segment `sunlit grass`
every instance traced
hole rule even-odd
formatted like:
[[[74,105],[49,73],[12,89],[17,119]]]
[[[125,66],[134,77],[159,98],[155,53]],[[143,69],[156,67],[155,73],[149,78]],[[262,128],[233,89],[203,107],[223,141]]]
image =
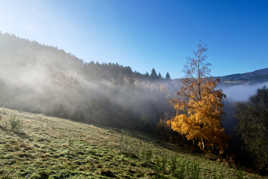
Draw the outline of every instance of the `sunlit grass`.
[[[0,123],[0,175],[4,178],[107,178],[111,177],[122,178],[203,178],[242,178],[261,178],[261,177],[232,169],[222,163],[213,161],[206,160],[198,154],[194,155],[186,152],[179,148],[175,151],[169,150],[164,147],[160,147],[159,142],[153,139],[140,135],[139,137],[134,133],[130,133],[126,131],[117,132],[117,130],[101,128],[86,124],[73,122],[69,120],[47,117],[42,115],[26,113],[21,113],[6,109],[0,109],[1,118]],[[11,119],[9,115],[14,115],[16,120],[21,122],[23,134],[14,132],[4,125]],[[160,145],[165,147],[165,143]]]

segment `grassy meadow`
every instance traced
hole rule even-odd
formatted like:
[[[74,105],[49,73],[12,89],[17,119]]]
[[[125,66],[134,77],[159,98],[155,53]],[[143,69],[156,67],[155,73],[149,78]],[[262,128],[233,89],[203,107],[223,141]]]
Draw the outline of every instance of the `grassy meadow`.
[[[39,114],[35,114],[20,112],[8,109],[0,108],[0,178],[10,179],[17,178],[45,179],[78,178],[164,178],[190,178],[188,179],[211,178],[221,179],[230,178],[263,178],[260,176],[232,168],[223,162],[209,160],[198,154],[193,154],[189,152],[182,147],[174,146],[171,144],[165,143],[139,133],[108,128],[102,128],[82,123],[75,122],[65,119],[49,117]]]

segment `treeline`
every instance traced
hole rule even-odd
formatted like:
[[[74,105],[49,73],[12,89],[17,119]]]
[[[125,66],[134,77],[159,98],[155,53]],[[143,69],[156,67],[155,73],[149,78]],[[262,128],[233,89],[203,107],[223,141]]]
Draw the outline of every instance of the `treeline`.
[[[69,53],[66,53],[65,51],[52,46],[42,45],[35,41],[32,41],[20,38],[13,35],[0,33],[0,42],[2,51],[0,55],[1,57],[2,64],[7,64],[6,61],[9,60],[14,61],[18,65],[24,66],[37,64],[44,65],[56,65],[50,68],[66,69],[66,66],[71,66],[75,69],[81,74],[85,75],[89,80],[98,80],[102,79],[107,80],[114,81],[117,83],[121,83],[124,78],[128,78],[146,80],[170,80],[171,78],[168,71],[164,77],[153,68],[150,73],[147,72],[144,74],[132,70],[131,67],[119,65],[118,63],[101,63],[92,61],[90,62],[86,62],[76,57]]]
[[[167,72],[164,78],[159,71],[158,75],[156,71],[153,67],[150,74],[147,72],[144,74],[134,71],[128,65],[127,67],[120,65],[117,63],[104,63],[92,62],[94,61],[87,63],[82,64],[84,65],[85,74],[91,79],[89,80],[94,80],[103,79],[113,81],[117,84],[122,84],[127,77],[130,83],[134,80],[146,80],[156,82],[154,81],[161,80],[171,80],[170,74]]]

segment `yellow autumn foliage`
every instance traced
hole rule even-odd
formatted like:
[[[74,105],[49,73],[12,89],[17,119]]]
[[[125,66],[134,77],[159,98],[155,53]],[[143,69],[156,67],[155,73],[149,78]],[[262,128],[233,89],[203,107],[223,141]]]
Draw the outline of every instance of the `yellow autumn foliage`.
[[[216,151],[220,153],[218,154],[223,154],[227,146],[226,142],[227,138],[223,127],[221,123],[221,117],[223,113],[223,106],[222,101],[225,96],[220,89],[215,89],[218,81],[211,78],[205,77],[205,73],[202,73],[205,68],[202,68],[202,53],[205,52],[199,49],[196,59],[192,58],[191,68],[193,69],[187,71],[192,76],[183,80],[182,86],[179,92],[178,91],[179,98],[171,100],[171,102],[176,112],[176,114],[173,118],[168,121],[168,123],[172,130],[176,131],[185,136],[187,140],[193,141],[201,150],[208,151]],[[197,72],[196,79],[193,75],[194,72]]]
[[[201,96],[199,100],[195,100],[194,95],[195,94],[191,94],[189,100],[177,101],[177,103],[173,103],[174,107],[178,114],[169,121],[172,130],[179,132],[187,138],[187,140],[196,141],[201,150],[217,150],[221,153],[223,153],[226,146],[226,136],[223,128],[221,124],[222,106],[223,108],[222,100],[224,95],[220,90],[216,90],[216,81],[208,80],[202,84]]]

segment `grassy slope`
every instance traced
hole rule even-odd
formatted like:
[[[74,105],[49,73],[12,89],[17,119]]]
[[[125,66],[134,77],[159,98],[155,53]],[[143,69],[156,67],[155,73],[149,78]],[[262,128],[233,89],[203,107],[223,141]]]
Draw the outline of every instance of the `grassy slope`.
[[[197,169],[189,169],[191,165],[200,167],[200,173],[201,178],[237,178],[241,173],[230,168],[222,163],[207,160],[197,155],[193,155],[182,152],[178,149],[175,152],[162,147],[152,140],[140,139],[112,129],[106,129],[62,119],[27,113],[23,113],[12,110],[0,108],[0,115],[2,116],[0,122],[0,139],[0,177],[11,178],[106,178],[110,176],[118,178],[179,178],[172,176],[171,168],[172,164],[171,159],[175,157],[180,165],[189,167],[184,173],[189,176],[191,170],[199,171]],[[11,115],[23,123],[22,132],[15,132],[10,129],[8,120],[12,119]],[[261,178],[260,176],[244,173],[244,178]]]

